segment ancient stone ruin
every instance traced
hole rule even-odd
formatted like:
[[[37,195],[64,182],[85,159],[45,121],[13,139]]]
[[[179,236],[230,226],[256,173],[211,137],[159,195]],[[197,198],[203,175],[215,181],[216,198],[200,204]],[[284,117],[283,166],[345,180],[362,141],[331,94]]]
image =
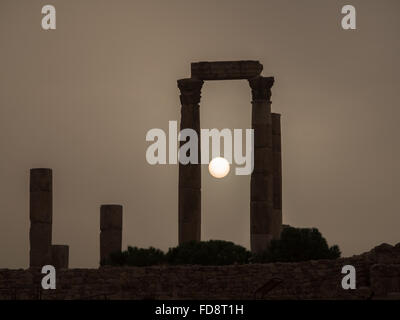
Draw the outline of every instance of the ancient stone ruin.
[[[180,92],[181,110],[181,129],[189,128],[196,131],[199,137],[198,154],[200,158],[200,110],[199,106],[202,86],[205,80],[229,80],[240,79],[248,81],[252,95],[252,121],[251,126],[254,131],[254,169],[251,175],[250,194],[250,229],[251,251],[256,252],[261,252],[265,250],[271,240],[279,238],[282,226],[282,180],[280,115],[271,111],[271,89],[274,83],[274,77],[265,77],[261,75],[263,67],[258,61],[225,61],[221,62],[199,62],[191,64],[191,78],[177,80]],[[40,267],[47,264],[51,264],[59,268],[68,268],[69,247],[65,245],[52,245],[53,187],[52,169],[39,168],[30,170],[30,267]],[[192,240],[201,241],[201,165],[189,163],[185,165],[179,163],[179,202],[178,206],[179,226],[179,243]],[[113,252],[120,252],[122,245],[122,205],[102,205],[100,209],[100,261],[104,260]],[[181,145],[187,142],[181,140]]]
[[[400,243],[395,246],[383,244],[364,254],[335,260],[323,260],[292,263],[276,263],[218,266],[159,266],[145,267],[85,269],[68,269],[69,249],[67,245],[52,245],[53,197],[53,175],[51,169],[39,168],[30,170],[30,268],[26,270],[14,270],[0,269],[0,299],[241,299],[400,299]],[[190,128],[195,130],[200,138],[200,92],[205,80],[220,80],[243,79],[248,80],[252,94],[252,127],[254,131],[254,170],[251,176],[250,195],[250,226],[251,250],[256,253],[265,250],[272,239],[279,238],[282,226],[282,180],[280,115],[271,111],[271,89],[275,78],[261,76],[262,66],[258,61],[234,61],[230,62],[200,62],[191,64],[191,78],[178,80],[181,104],[181,129]],[[179,164],[179,243],[192,240],[201,240],[201,164]],[[100,260],[105,260],[112,252],[121,252],[122,236],[123,206],[114,204],[100,206]],[[49,263],[57,268],[57,290],[42,290],[41,283],[42,277],[41,268]],[[353,265],[357,271],[357,289],[344,291],[341,282],[343,277],[342,268],[346,265]]]
[[[37,267],[26,270],[12,270],[0,269],[0,299],[39,299],[43,300],[66,299],[98,299],[102,300],[121,299],[200,299],[205,300],[222,299],[267,299],[271,300],[282,299],[348,299],[352,300],[387,299],[400,299],[400,243],[395,246],[383,244],[364,254],[347,258],[289,263],[248,264],[244,265],[214,266],[185,265],[175,266],[128,267],[108,267],[97,269],[63,269],[57,272],[57,290],[42,290],[40,284],[43,276]],[[346,265],[353,265],[357,271],[357,284],[355,290],[344,290],[341,284],[343,277],[341,270]]]
[[[31,223],[30,230],[30,268],[41,267],[45,265],[52,265],[57,269],[68,268],[69,258],[69,246],[65,245],[52,245],[52,228],[53,206],[53,175],[51,169],[44,168],[30,169],[30,219]],[[121,252],[122,244],[122,205],[101,205],[100,210],[100,262],[114,252]]]
[[[110,256],[110,253],[121,252],[122,246],[122,225],[123,217],[122,219],[123,207],[120,205],[102,205],[100,209],[100,261],[103,261]]]
[[[69,254],[69,247],[66,245],[52,245],[52,228],[53,206],[53,177],[51,169],[42,168],[30,169],[30,236],[30,267],[41,267],[48,264],[52,265],[56,268],[68,268]]]
[[[199,139],[198,154],[200,158],[200,102],[202,86],[205,80],[227,80],[242,79],[248,81],[251,89],[252,97],[252,121],[251,125],[254,130],[254,169],[251,176],[250,197],[250,228],[251,250],[255,252],[260,252],[265,250],[271,240],[279,238],[282,224],[282,187],[280,114],[271,112],[271,89],[274,83],[274,78],[261,76],[263,66],[257,61],[225,61],[221,62],[200,62],[191,64],[191,78],[177,80],[180,89],[181,113],[180,129],[190,128],[197,132]],[[179,164],[179,243],[192,240],[201,241],[201,164],[185,164]],[[181,141],[182,146],[187,141]]]

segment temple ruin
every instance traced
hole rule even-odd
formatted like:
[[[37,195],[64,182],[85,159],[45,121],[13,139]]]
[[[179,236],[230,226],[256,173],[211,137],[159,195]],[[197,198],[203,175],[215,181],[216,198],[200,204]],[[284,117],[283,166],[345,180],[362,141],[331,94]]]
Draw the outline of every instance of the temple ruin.
[[[199,62],[191,64],[191,78],[177,80],[180,92],[181,110],[180,129],[192,128],[198,135],[198,156],[201,157],[200,128],[200,105],[201,91],[204,81],[211,80],[234,80],[240,79],[248,81],[252,95],[252,117],[251,126],[254,131],[254,169],[251,175],[250,192],[250,234],[251,250],[256,253],[266,250],[271,240],[279,238],[282,225],[282,175],[281,152],[281,130],[280,115],[271,111],[271,89],[274,83],[274,77],[265,77],[261,75],[263,67],[258,61],[225,61],[221,62]],[[51,169],[38,168],[30,170],[30,267],[41,267],[47,264],[51,264],[58,268],[68,268],[69,247],[65,245],[52,245],[53,189],[53,175]],[[178,213],[179,219],[179,243],[194,240],[201,241],[201,162],[197,163],[179,164],[179,187]],[[122,205],[102,205],[100,209],[100,261],[104,261],[112,252],[121,252],[122,240]],[[182,146],[188,141],[181,141]]]
[[[188,128],[195,130],[199,137],[198,154],[200,158],[200,108],[201,90],[205,80],[248,80],[252,95],[252,121],[251,125],[254,130],[254,169],[251,176],[250,195],[250,234],[251,250],[256,253],[266,250],[271,240],[279,238],[282,224],[282,192],[281,137],[280,114],[271,112],[271,89],[274,83],[274,78],[261,76],[263,66],[257,61],[224,61],[220,62],[199,62],[191,64],[191,78],[181,79],[176,82],[180,91],[181,111],[180,130]],[[194,240],[201,241],[201,164],[183,164],[179,163],[179,243]],[[182,146],[188,141],[181,141]]]

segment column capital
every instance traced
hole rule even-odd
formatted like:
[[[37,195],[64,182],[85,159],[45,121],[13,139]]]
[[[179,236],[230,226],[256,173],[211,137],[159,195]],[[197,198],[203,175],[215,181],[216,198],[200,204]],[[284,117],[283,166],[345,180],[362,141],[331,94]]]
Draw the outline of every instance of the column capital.
[[[258,76],[260,77],[256,77],[248,79],[250,87],[251,87],[253,101],[258,100],[265,100],[270,101],[271,95],[271,89],[274,83],[274,77],[268,77]]]
[[[205,81],[197,79],[191,78],[187,78],[185,79],[181,79],[177,81],[178,87],[181,93],[180,98],[182,105],[187,104],[198,104],[200,103],[201,93],[201,89],[204,82]]]

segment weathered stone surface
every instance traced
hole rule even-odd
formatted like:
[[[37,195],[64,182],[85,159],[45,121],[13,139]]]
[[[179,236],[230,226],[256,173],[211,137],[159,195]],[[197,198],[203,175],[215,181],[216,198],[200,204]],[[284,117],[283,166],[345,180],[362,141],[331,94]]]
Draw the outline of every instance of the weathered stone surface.
[[[400,264],[376,264],[371,267],[370,271],[371,283],[371,287],[376,296],[385,296],[391,293],[396,293],[400,294]],[[392,262],[391,256],[387,256],[387,263]]]
[[[180,129],[192,129],[196,131],[198,139],[197,160],[198,164],[179,164],[179,193],[178,197],[179,235],[179,243],[190,240],[200,240],[201,222],[201,168],[200,161],[201,157],[200,142],[200,121],[199,104],[201,96],[201,89],[204,81],[197,79],[182,79],[177,81],[181,93],[180,98],[182,106],[181,109],[181,116]],[[183,145],[187,140],[179,143]]]
[[[253,101],[261,100],[265,100],[269,102],[271,97],[271,89],[274,83],[274,77],[267,77],[260,76],[249,79],[249,84],[251,88],[252,92],[252,97]]]
[[[250,239],[252,251],[256,253],[260,253],[266,250],[267,249],[270,242],[273,238],[272,234],[262,233],[258,234],[256,233],[252,233]]]
[[[52,223],[53,206],[52,199],[52,169],[41,169],[30,169],[30,217],[31,223],[39,222],[48,223]]]
[[[267,124],[272,127],[271,112],[271,102],[264,99],[265,100],[254,100],[251,102],[252,106],[252,116],[251,120],[253,125],[262,124]],[[270,133],[272,136],[272,131]]]
[[[272,129],[271,106],[270,98],[271,96],[271,89],[274,82],[274,77],[266,77],[258,76],[248,79],[252,92],[252,127],[254,130],[254,169],[251,177],[250,196],[251,201],[250,216],[250,230],[251,248],[252,252],[260,252],[266,250],[271,239],[276,238],[276,234],[280,233],[281,228],[278,224],[278,220],[273,209],[273,197],[274,193],[273,188],[274,184],[273,177],[273,146]]]
[[[179,299],[226,299],[243,300],[263,299],[267,300],[296,299],[340,299],[355,300],[378,299],[399,299],[398,278],[399,265],[393,262],[400,260],[400,253],[393,248],[381,253],[381,257],[385,254],[388,264],[377,264],[377,255],[372,251],[361,255],[333,260],[324,260],[289,263],[255,264],[222,266],[164,266],[142,267],[105,267],[98,269],[62,269],[57,272],[57,290],[39,291],[42,276],[39,267],[26,270],[16,270],[0,269],[0,299],[41,299],[45,300],[64,299]],[[355,290],[343,290],[341,283],[343,276],[341,270],[344,265],[352,265],[356,268],[357,286]]]
[[[280,136],[281,134],[281,114],[277,113],[271,113],[271,117],[272,131],[272,135],[275,135]]]
[[[250,222],[251,234],[273,234],[273,230],[276,225],[275,217],[273,211],[273,207],[272,202],[260,201],[252,201],[250,211]]]
[[[257,173],[261,173],[265,175],[269,175],[268,174],[272,175],[273,173],[273,159],[272,155],[271,148],[267,147],[258,147],[260,148],[255,148],[254,153],[254,170],[253,172]]]
[[[37,249],[34,250],[30,249],[29,255],[30,267],[42,267],[45,265],[51,265],[52,263],[50,246],[46,247],[41,249],[43,250]]]
[[[273,198],[274,208],[277,209],[282,209],[282,178],[275,172],[274,171],[273,180]]]
[[[52,245],[51,248],[51,260],[52,264],[56,269],[56,270],[69,268],[68,267],[69,261],[69,246],[67,245]]]
[[[251,186],[250,195],[251,201],[267,201],[272,203],[273,199],[273,184],[272,175],[266,176],[265,174],[261,173],[257,173],[253,171],[253,173],[251,177]]]
[[[52,238],[52,225],[47,223],[31,223],[29,236],[30,238],[31,250],[35,251],[37,250],[41,252],[45,251],[46,249],[50,247]]]
[[[281,136],[279,135],[280,136],[276,135],[273,135],[272,137],[272,141],[273,151],[275,152],[279,152],[280,154],[281,150]]]
[[[201,212],[201,190],[193,188],[179,188],[179,195],[180,199],[179,204],[180,204],[179,211],[182,213],[179,215],[181,221],[185,221],[187,222],[197,220]]]
[[[274,231],[274,238],[279,238],[281,229],[282,219],[282,167],[281,144],[281,119],[280,114],[274,113],[271,114],[272,126],[272,150],[273,148],[272,157],[273,189],[273,201],[274,213],[276,224]]]
[[[282,209],[282,175],[279,169],[277,169],[281,166],[279,165],[280,161],[279,162],[280,158],[281,157],[275,154],[274,157],[274,161],[273,180],[274,198],[273,196],[274,204],[274,208],[277,209]]]
[[[43,223],[47,223],[52,224],[52,219],[53,213],[52,192],[44,191],[34,191],[30,193],[30,221],[33,223],[38,222]]]
[[[256,148],[260,148],[266,147],[270,148],[270,152],[272,153],[272,143],[271,126],[267,124],[256,124],[258,125],[253,125],[254,133],[254,147]]]
[[[200,109],[198,104],[184,104],[181,108],[181,114],[180,129],[182,130],[187,128],[192,129],[198,134],[200,133]],[[181,145],[188,141],[184,140],[186,141],[180,141],[180,145]]]
[[[109,257],[110,254],[116,252],[121,252],[122,246],[122,230],[114,229],[109,229],[105,230],[102,230],[100,234],[100,259],[101,261]]]
[[[200,241],[200,236],[201,238],[200,231],[201,233],[200,223],[201,225],[200,217],[198,217],[197,221],[192,221],[188,222],[182,221],[180,223],[181,228],[179,230],[179,243],[182,243],[195,240],[196,241]]]
[[[108,204],[106,205],[101,205],[100,212],[100,229],[103,230],[113,229],[122,230],[123,216],[122,218],[123,212],[123,206],[121,205],[112,204]]]
[[[282,228],[282,221],[283,223],[282,214],[282,209],[275,209],[275,207],[273,211],[274,217],[273,222],[274,220],[275,225],[272,231],[273,237],[275,239],[279,239],[281,234]]]
[[[386,243],[383,243],[372,250],[370,254],[372,257],[373,255],[378,264],[386,264],[391,263],[400,264],[400,247],[396,246],[394,247]]]
[[[108,258],[111,253],[116,252],[121,252],[122,244],[122,234],[123,208],[121,205],[111,204],[106,205],[102,205],[100,209],[100,261],[102,261],[107,258]]]
[[[52,170],[47,168],[34,168],[30,170],[30,191],[33,192],[42,191],[46,191],[51,192],[52,190]]]
[[[179,187],[182,188],[189,188],[200,189],[201,187],[201,169],[200,165],[196,164],[190,164],[190,163],[186,165],[180,164],[179,165]]]
[[[50,249],[52,238],[52,216],[53,212],[52,193],[52,170],[44,168],[30,169],[30,206],[29,210],[30,222],[30,230],[29,234],[30,246],[30,267],[40,267],[51,262],[51,254]]]
[[[187,79],[183,79],[177,80],[178,87],[180,90],[181,95],[180,96],[181,104],[184,105],[195,105],[199,104],[201,97],[201,89],[203,85],[204,82],[202,80],[190,78],[185,78]]]
[[[262,71],[263,67],[258,61],[217,61],[215,62],[197,62],[191,64],[191,77],[194,78],[204,80],[219,80],[242,79],[247,79],[259,76]]]

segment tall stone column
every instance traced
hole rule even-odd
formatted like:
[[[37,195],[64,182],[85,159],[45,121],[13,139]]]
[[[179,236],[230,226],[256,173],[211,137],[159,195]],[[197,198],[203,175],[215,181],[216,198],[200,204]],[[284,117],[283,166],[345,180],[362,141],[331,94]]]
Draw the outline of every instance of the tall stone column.
[[[51,253],[52,231],[53,200],[52,197],[52,170],[43,168],[30,169],[30,253],[30,267],[43,267],[44,265],[51,264]]]
[[[251,200],[250,209],[250,226],[251,248],[252,252],[258,253],[266,250],[270,242],[274,237],[276,225],[274,217],[273,204],[273,167],[272,134],[271,103],[271,88],[274,82],[274,78],[259,76],[248,80],[252,91],[252,127],[254,130],[254,169],[251,178],[250,196]]]
[[[191,78],[178,80],[178,88],[180,89],[181,115],[180,129],[189,128],[195,130],[198,136],[198,164],[183,164],[179,163],[179,193],[178,197],[179,207],[179,244],[193,240],[200,241],[201,237],[201,173],[200,132],[200,119],[199,106],[203,81]],[[181,141],[180,145],[184,145],[186,141]]]
[[[282,169],[281,146],[281,115],[277,113],[271,113],[272,125],[272,137],[273,145],[272,143],[273,157],[273,205],[275,221],[276,225],[274,229],[274,238],[279,238],[282,226]]]
[[[121,252],[122,246],[122,220],[123,207],[120,205],[102,205],[100,209],[100,264],[112,253],[117,252]]]

